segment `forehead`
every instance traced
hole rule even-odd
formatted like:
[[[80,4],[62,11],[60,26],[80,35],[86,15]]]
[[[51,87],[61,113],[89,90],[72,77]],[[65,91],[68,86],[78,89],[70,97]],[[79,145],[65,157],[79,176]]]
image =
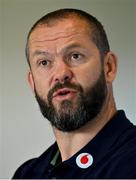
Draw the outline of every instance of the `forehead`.
[[[30,45],[31,43],[39,41],[40,42],[45,41],[49,41],[57,39],[63,37],[61,38],[69,37],[77,35],[86,35],[90,34],[89,26],[88,26],[87,22],[78,18],[67,18],[69,19],[64,19],[55,21],[53,25],[53,22],[51,26],[49,26],[45,24],[38,26],[37,26],[31,34],[29,40]]]

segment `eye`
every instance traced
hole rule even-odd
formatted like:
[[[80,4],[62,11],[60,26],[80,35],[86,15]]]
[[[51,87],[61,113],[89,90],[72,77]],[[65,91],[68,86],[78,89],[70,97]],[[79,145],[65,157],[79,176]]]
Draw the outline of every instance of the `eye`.
[[[48,61],[50,60],[42,60],[42,62],[41,60],[39,64],[43,66],[48,66],[50,62]]]
[[[76,61],[81,59],[82,55],[78,53],[73,53],[71,57],[71,60],[76,60]]]

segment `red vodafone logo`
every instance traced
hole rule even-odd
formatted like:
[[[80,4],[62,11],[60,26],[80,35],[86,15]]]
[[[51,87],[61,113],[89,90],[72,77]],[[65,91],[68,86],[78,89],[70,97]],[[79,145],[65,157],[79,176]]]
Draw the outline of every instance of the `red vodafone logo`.
[[[85,156],[81,157],[80,161],[83,165],[84,164],[88,163],[89,159],[88,160],[88,155],[83,155]]]
[[[92,165],[93,161],[93,157],[88,153],[82,153],[78,155],[76,159],[76,163],[79,167],[84,169],[87,168]]]

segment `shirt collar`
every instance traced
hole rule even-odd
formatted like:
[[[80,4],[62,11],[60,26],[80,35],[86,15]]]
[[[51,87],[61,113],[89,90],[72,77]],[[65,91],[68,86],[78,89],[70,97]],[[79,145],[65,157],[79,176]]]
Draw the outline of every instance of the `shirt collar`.
[[[130,125],[131,124],[126,117],[124,111],[122,110],[118,111],[117,112],[113,117],[104,127],[90,142],[74,155],[69,159],[63,162],[65,164],[74,167],[72,168],[77,168],[76,159],[79,154],[84,153],[89,153],[93,157],[95,165],[98,161],[102,160],[100,159],[106,155],[111,148],[115,147],[114,146],[117,142],[119,137]],[[57,146],[56,142],[55,144],[55,148]]]

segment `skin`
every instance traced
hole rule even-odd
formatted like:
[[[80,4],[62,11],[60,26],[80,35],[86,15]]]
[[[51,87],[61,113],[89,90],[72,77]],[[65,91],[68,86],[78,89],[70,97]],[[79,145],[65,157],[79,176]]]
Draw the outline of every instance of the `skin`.
[[[109,51],[105,56],[103,65],[101,62],[99,50],[96,46],[91,40],[88,34],[87,25],[83,20],[74,17],[72,18],[68,18],[62,21],[55,22],[52,26],[38,26],[32,33],[29,40],[29,54],[31,69],[28,74],[28,80],[32,90],[36,89],[38,93],[43,99],[47,101],[47,95],[50,89],[58,82],[64,83],[65,79],[72,83],[80,84],[83,87],[84,91],[93,86],[98,79],[103,67],[104,71],[108,92],[105,102],[99,115],[87,124],[81,128],[69,133],[63,132],[53,127],[53,129],[60,152],[61,153],[62,161],[67,160],[84,146],[92,139],[96,136],[96,135],[111,118],[116,112],[116,108],[113,96],[112,87],[112,83],[115,77],[117,68],[117,58],[115,54]],[[57,111],[59,110],[60,104],[65,98],[61,99],[61,97],[54,97],[53,100],[53,104]],[[76,108],[77,96],[77,92],[71,93],[67,98],[72,101],[73,108]],[[47,61],[43,61],[46,59]],[[46,65],[43,63],[47,63]]]

